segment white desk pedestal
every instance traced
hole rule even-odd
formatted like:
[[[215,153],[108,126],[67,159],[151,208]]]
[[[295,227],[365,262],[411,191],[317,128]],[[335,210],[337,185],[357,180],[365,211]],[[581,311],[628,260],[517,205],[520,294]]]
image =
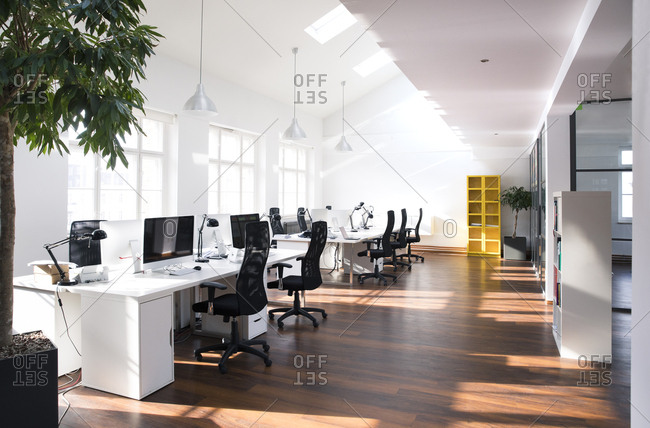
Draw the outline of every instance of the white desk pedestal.
[[[100,299],[83,295],[81,302],[83,315],[82,334],[84,344],[83,371],[83,382],[85,386],[139,400],[168,384],[174,381],[173,340],[173,298],[171,294],[149,301],[139,302],[134,299],[103,295]]]

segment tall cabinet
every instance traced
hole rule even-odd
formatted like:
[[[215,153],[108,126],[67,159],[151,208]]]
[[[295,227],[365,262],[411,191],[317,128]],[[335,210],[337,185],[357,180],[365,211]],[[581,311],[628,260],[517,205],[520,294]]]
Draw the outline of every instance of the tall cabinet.
[[[554,218],[554,245],[553,272],[555,286],[553,292],[553,334],[561,356],[574,359],[583,358],[611,363],[611,247],[611,192],[554,192],[553,214]]]
[[[501,252],[500,203],[500,175],[487,175],[485,176],[467,176],[467,214],[468,238],[467,251],[468,255],[475,255],[500,256]]]

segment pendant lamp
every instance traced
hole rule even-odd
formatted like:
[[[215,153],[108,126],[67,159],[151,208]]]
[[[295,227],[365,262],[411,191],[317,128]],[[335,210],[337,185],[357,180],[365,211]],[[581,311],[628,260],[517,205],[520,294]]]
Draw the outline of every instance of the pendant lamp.
[[[218,114],[216,106],[212,100],[206,95],[202,81],[202,69],[203,47],[203,17],[204,1],[202,0],[201,3],[201,22],[200,29],[201,33],[200,40],[200,55],[199,78],[199,82],[196,88],[195,94],[191,96],[183,106],[183,110],[197,116],[210,117]]]
[[[296,118],[296,88],[295,84],[296,68],[296,59],[298,48],[294,47],[292,51],[294,55],[294,63],[293,86],[294,91],[293,112],[293,117],[292,121],[290,125],[285,131],[282,135],[282,139],[291,141],[300,140],[306,139],[306,135],[303,129],[299,125]]]
[[[345,107],[344,93],[345,81],[341,81],[342,91],[342,135],[339,143],[335,146],[335,150],[344,152],[348,151],[352,151],[352,148],[345,138],[345,126],[344,105]]]

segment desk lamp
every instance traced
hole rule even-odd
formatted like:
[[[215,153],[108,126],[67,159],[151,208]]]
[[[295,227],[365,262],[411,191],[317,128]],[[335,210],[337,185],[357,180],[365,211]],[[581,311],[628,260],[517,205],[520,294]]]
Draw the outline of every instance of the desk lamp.
[[[74,280],[66,279],[66,273],[63,271],[51,250],[67,243],[71,241],[78,241],[87,240],[89,241],[88,246],[90,249],[90,241],[102,240],[107,237],[106,231],[100,229],[96,229],[91,233],[85,233],[81,235],[74,234],[54,243],[43,245],[49,254],[60,276],[60,279],[57,284],[63,286],[75,285],[78,281]]]
[[[369,229],[368,225],[367,224],[369,220],[370,219],[374,218],[373,214],[374,208],[372,205],[369,210],[364,207],[361,208],[365,211],[362,214],[363,225],[362,226],[363,229]]]
[[[362,209],[364,202],[360,202],[351,212],[349,215],[350,224],[351,228],[350,232],[357,232],[357,228],[356,230],[353,223],[353,215],[355,211]]]
[[[201,226],[198,230],[199,233],[198,238],[197,257],[194,261],[204,263],[209,262],[209,259],[202,256],[203,241],[203,237],[202,235],[203,229],[207,221],[207,227],[219,227],[219,221],[213,218],[208,218],[206,214],[203,214],[203,220]]]

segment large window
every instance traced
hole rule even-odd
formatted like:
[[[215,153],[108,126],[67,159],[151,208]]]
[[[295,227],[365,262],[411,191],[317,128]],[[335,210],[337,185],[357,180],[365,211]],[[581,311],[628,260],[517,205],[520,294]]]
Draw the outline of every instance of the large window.
[[[164,199],[163,187],[165,176],[165,150],[169,124],[173,121],[172,116],[156,113],[154,117],[139,118],[139,123],[145,134],[134,133],[127,135],[123,147],[129,166],[125,167],[118,159],[116,170],[107,169],[105,160],[98,155],[84,155],[82,149],[77,146],[75,133],[70,131],[69,140],[70,150],[68,176],[68,224],[75,220],[99,219],[110,220],[133,219],[151,217],[163,215]]]
[[[255,145],[257,137],[251,134],[222,128],[211,125],[209,133],[209,169],[208,212],[215,213],[228,213],[232,214],[256,212],[255,201],[256,176],[255,171]]]
[[[281,211],[287,214],[296,212],[298,207],[304,207],[308,205],[308,183],[309,177],[308,172],[308,148],[301,146],[285,143],[281,143],[279,150],[279,202]]]
[[[631,222],[633,215],[632,209],[633,201],[633,175],[632,171],[620,171],[620,181],[621,185],[620,189],[619,206],[619,221],[624,222]],[[621,150],[620,164],[622,168],[631,168],[633,162],[631,148],[626,148]]]

